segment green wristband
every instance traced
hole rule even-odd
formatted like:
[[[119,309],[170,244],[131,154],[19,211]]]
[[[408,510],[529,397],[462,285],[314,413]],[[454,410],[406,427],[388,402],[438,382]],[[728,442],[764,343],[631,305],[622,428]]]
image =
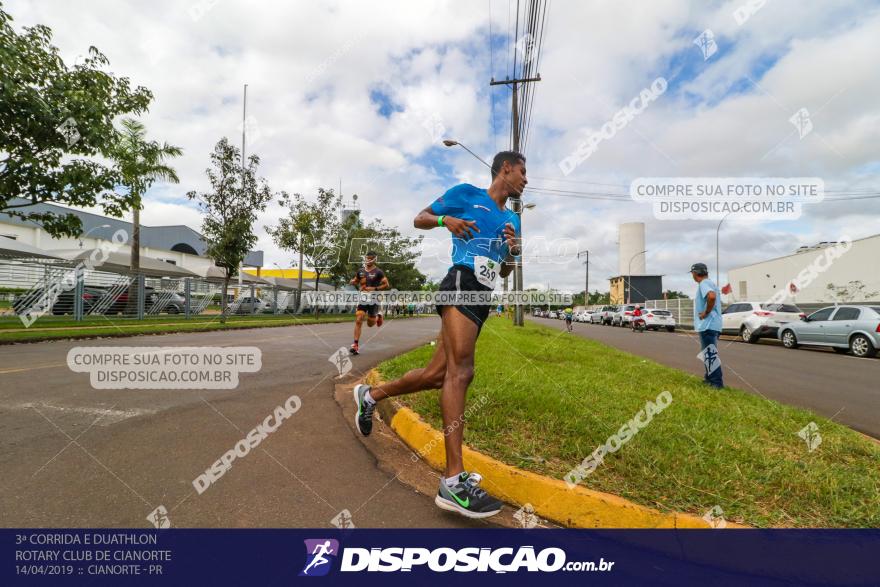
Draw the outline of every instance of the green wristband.
[[[442,215],[438,217],[438,226],[444,226],[443,221],[445,217],[445,215]]]

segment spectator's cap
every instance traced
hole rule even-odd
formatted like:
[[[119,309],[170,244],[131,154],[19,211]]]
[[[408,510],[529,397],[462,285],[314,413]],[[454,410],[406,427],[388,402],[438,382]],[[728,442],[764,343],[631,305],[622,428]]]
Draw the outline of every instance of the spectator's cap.
[[[704,263],[695,263],[691,266],[690,271],[692,273],[696,273],[699,275],[708,275],[708,266]]]

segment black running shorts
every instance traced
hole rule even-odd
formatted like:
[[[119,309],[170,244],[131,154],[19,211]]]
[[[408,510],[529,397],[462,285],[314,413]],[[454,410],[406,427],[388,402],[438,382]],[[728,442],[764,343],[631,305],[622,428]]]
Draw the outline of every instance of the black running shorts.
[[[472,269],[464,266],[454,265],[438,286],[440,292],[459,292],[492,291],[489,287],[485,286],[478,281]],[[480,330],[491,311],[492,305],[464,305],[453,305],[477,325]],[[437,305],[437,312],[442,316],[443,305]]]
[[[356,309],[358,311],[362,311],[366,312],[369,317],[374,317],[377,315],[379,306],[378,304],[359,304]]]

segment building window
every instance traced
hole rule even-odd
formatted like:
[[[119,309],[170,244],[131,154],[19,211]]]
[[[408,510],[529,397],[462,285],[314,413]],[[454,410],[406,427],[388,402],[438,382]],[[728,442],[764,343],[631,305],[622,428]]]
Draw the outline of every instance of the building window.
[[[747,287],[747,281],[740,281],[739,284],[739,295],[740,299],[746,299],[748,298]]]

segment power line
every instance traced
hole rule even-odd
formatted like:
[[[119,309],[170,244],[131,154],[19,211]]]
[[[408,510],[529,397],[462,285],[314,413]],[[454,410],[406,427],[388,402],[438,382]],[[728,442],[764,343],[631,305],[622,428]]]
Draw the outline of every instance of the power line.
[[[492,29],[492,0],[488,0],[489,6],[489,38],[490,60],[490,78],[494,73],[493,42]],[[496,152],[498,151],[497,144],[497,132],[494,111],[494,106],[495,102],[494,97],[494,92],[490,91],[490,114],[493,138],[493,144]]]
[[[594,191],[564,190],[530,185],[525,188],[526,192],[538,193],[543,195],[565,197],[625,202],[634,202],[628,193],[621,193]],[[880,192],[875,192],[856,195],[838,194],[833,194],[816,203],[831,202],[837,202],[880,198]]]
[[[623,184],[605,183],[582,180],[575,180],[537,176],[529,174],[529,178],[544,181],[583,185],[620,188],[628,190],[632,184]],[[840,188],[838,189],[828,189],[824,190],[824,194],[833,198],[837,196],[855,196],[864,195],[871,196],[880,194],[880,190],[875,190],[869,189],[861,190],[853,188]]]

